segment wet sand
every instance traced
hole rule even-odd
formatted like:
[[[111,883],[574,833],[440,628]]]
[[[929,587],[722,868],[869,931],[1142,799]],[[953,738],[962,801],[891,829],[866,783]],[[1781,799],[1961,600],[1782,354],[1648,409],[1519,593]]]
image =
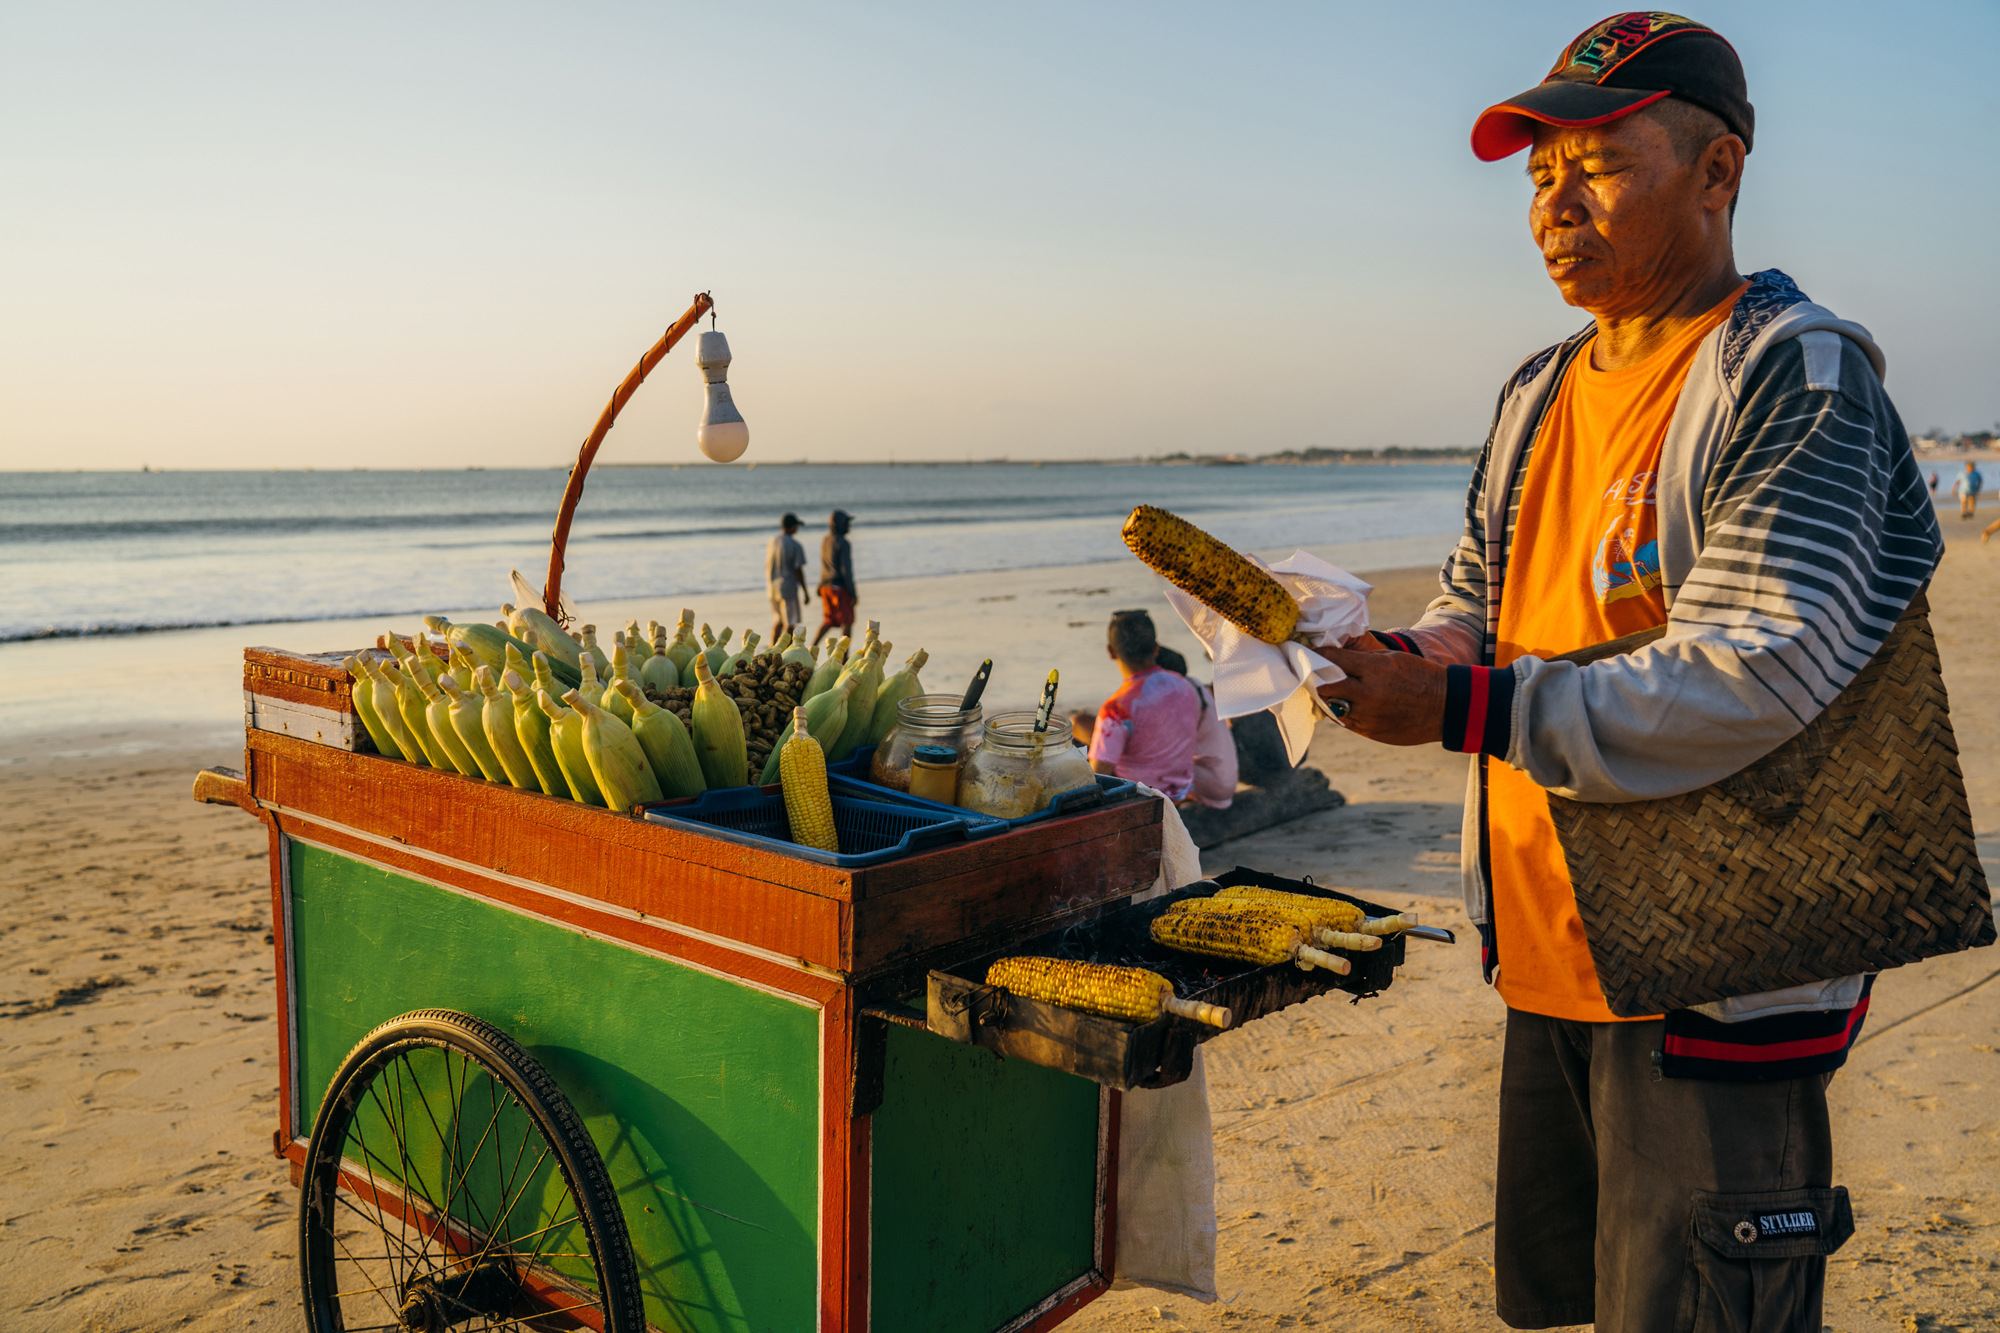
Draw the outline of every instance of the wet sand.
[[[194,768],[234,759],[231,688],[186,680],[166,692],[209,711],[178,726],[139,707],[76,710],[86,723],[39,731],[10,722],[0,746],[0,845],[8,856],[0,981],[0,1061],[9,1112],[0,1129],[0,1299],[7,1329],[297,1328],[296,1195],[271,1150],[276,1069],[264,830],[234,810],[191,805],[186,792]],[[1501,1005],[1477,978],[1476,946],[1454,901],[1463,761],[1431,750],[1388,751],[1324,727],[1310,757],[1351,804],[1208,852],[1209,871],[1240,864],[1354,887],[1462,930],[1457,946],[1418,944],[1394,991],[1359,1005],[1322,998],[1217,1039],[1207,1048],[1217,1141],[1221,1303],[1209,1306],[1144,1291],[1108,1294],[1066,1324],[1077,1330],[1339,1327],[1358,1330],[1491,1330],[1490,1206]],[[1864,1043],[1833,1086],[1840,1180],[1854,1191],[1859,1231],[1833,1262],[1827,1324],[1849,1330],[1968,1329],[2000,1326],[2000,951],[1986,950],[1899,970],[1880,980]],[[863,614],[882,614],[892,638],[930,641],[940,689],[989,655],[1022,663],[1018,684],[996,675],[995,701],[1031,698],[1036,662],[1060,661],[1072,701],[1100,696],[1115,678],[1096,664],[1109,610],[1160,603],[1150,576],[1128,564],[864,588]],[[2000,603],[2000,546],[1969,545],[1948,519],[1953,546],[1932,594],[1986,864],[2000,870]],[[1430,593],[1434,566],[1377,574],[1377,623],[1403,623]],[[233,635],[220,669],[250,640],[316,649],[363,641],[352,624],[313,637]],[[200,653],[157,636],[153,653],[186,662]],[[747,596],[712,617],[762,612]],[[43,655],[44,677],[78,669]]]

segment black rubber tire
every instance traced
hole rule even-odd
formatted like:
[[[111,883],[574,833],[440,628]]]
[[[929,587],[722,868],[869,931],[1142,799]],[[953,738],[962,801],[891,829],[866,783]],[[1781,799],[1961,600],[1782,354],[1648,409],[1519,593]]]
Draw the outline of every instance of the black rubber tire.
[[[587,1238],[603,1304],[605,1333],[645,1333],[647,1326],[628,1229],[604,1163],[567,1097],[545,1069],[509,1035],[481,1019],[453,1011],[435,1009],[411,1012],[376,1027],[354,1047],[332,1079],[315,1121],[303,1171],[299,1230],[301,1277],[307,1326],[317,1333],[341,1333],[344,1327],[333,1290],[332,1190],[338,1183],[342,1145],[359,1104],[376,1074],[407,1050],[424,1047],[446,1049],[472,1061],[516,1099],[551,1148]]]

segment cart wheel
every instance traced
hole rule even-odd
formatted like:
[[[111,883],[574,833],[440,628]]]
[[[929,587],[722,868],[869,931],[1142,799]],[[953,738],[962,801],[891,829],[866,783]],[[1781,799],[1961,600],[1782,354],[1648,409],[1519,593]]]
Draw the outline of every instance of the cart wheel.
[[[368,1034],[345,1059],[325,1094],[305,1160],[300,1228],[302,1283],[309,1326],[318,1333],[400,1330],[589,1328],[611,1333],[640,1333],[646,1326],[628,1232],[605,1166],[569,1101],[547,1072],[511,1038],[485,1021],[447,1010],[424,1010],[393,1019]]]

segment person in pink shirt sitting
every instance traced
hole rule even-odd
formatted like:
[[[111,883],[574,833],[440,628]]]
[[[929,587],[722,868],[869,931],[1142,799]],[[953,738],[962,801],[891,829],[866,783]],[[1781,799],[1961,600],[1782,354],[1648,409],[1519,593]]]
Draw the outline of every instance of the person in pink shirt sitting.
[[[1220,717],[1211,688],[1189,678],[1202,705],[1195,741],[1193,781],[1188,801],[1210,808],[1227,809],[1232,805],[1239,777],[1239,763],[1234,735],[1228,723]],[[1176,650],[1161,645],[1157,653],[1157,666],[1187,677],[1187,660]]]
[[[1142,610],[1115,612],[1109,627],[1107,652],[1119,665],[1124,681],[1096,714],[1089,741],[1089,757],[1094,771],[1140,782],[1177,802],[1189,796],[1195,780],[1195,754],[1202,704],[1197,688],[1183,676],[1159,666],[1157,637],[1149,614]]]

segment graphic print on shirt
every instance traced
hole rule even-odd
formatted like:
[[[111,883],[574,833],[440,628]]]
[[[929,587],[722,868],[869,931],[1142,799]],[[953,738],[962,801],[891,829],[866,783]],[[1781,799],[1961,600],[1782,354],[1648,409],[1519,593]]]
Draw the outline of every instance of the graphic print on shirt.
[[[1656,528],[1656,474],[1648,471],[1618,478],[1603,491],[1603,505],[1609,512],[1601,523],[1590,571],[1592,590],[1601,605],[1649,593],[1662,584]]]

